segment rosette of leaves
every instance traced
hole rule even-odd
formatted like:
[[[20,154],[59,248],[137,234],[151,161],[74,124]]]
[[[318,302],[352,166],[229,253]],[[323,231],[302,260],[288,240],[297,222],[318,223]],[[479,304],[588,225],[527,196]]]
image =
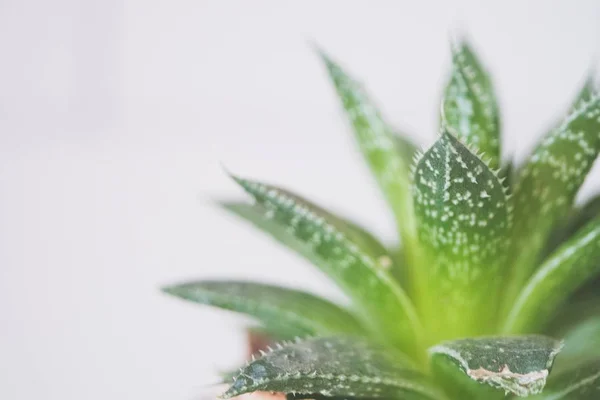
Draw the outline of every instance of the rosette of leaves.
[[[483,399],[532,396],[538,399],[600,399],[600,286],[594,281],[600,274],[600,207],[597,199],[576,207],[573,200],[600,151],[600,97],[596,94],[593,79],[587,80],[564,115],[517,167],[507,162],[502,150],[500,113],[490,76],[466,41],[461,40],[452,47],[452,69],[443,92],[438,138],[428,150],[421,152],[386,121],[360,84],[324,52],[318,51],[348,119],[359,147],[395,217],[402,246],[401,250],[388,248],[366,229],[286,189],[241,176],[231,176],[253,202],[223,202],[223,208],[247,221],[314,265],[340,286],[350,300],[350,306],[342,306],[315,295],[295,289],[245,281],[195,281],[167,286],[163,291],[180,298],[249,315],[278,343],[240,368],[222,398],[228,398],[255,391],[280,392],[291,398],[334,399]]]

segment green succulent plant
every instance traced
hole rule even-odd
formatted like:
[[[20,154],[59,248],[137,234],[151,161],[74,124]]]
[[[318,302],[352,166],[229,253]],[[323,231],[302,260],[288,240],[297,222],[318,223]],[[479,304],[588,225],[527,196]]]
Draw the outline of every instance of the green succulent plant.
[[[387,123],[358,82],[322,51],[318,50],[352,126],[357,143],[394,213],[402,245],[401,250],[387,248],[367,230],[283,188],[232,175],[254,202],[221,202],[224,209],[245,219],[315,265],[340,286],[351,301],[347,307],[296,289],[239,281],[196,281],[164,287],[166,293],[197,303],[215,306],[253,316],[278,343],[230,376],[234,382],[221,397],[228,398],[255,391],[283,392],[291,399],[491,399],[517,396],[544,399],[600,399],[600,283],[594,282],[600,275],[600,202],[597,197],[582,206],[574,206],[575,197],[600,150],[600,97],[595,92],[593,77],[587,80],[564,118],[547,133],[519,166],[502,161],[499,107],[489,75],[468,43],[464,39],[452,46],[452,70],[442,96],[439,136],[433,146],[423,153]]]

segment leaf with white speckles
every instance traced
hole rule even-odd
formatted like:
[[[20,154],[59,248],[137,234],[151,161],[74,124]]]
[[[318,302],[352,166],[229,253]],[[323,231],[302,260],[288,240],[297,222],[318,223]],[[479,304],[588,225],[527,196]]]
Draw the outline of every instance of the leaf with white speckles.
[[[582,103],[556,128],[545,137],[533,152],[520,172],[514,191],[515,221],[513,229],[513,239],[514,249],[510,252],[514,260],[512,282],[507,294],[509,298],[514,297],[535,268],[540,253],[554,225],[566,216],[571,208],[574,198],[597,157],[600,147],[600,97],[596,96],[590,100]]]
[[[573,237],[556,250],[542,265],[526,284],[515,301],[505,323],[505,332],[521,332],[533,330],[546,323],[557,307],[563,302],[579,287],[589,279],[600,273],[600,230],[600,216],[590,222]]]
[[[545,336],[537,335],[527,335],[525,336],[485,337],[464,339],[446,342],[431,348],[430,353],[433,363],[452,363],[471,379],[509,393],[519,396],[527,396],[541,392],[552,367],[555,358],[562,346],[561,342]]]
[[[283,226],[275,221],[265,218],[265,212],[258,207],[252,205],[247,203],[235,202],[220,202],[219,205],[228,211],[246,220],[285,246],[304,257],[313,264],[318,265],[321,261],[320,257],[316,257],[311,248],[297,238]],[[368,231],[356,224],[331,213],[321,208],[311,205],[316,210],[318,210],[319,214],[327,216],[328,220],[335,224],[337,228],[344,231],[354,241],[360,244],[361,248],[370,253],[370,255],[379,260],[385,265],[389,265],[392,261],[392,257],[383,244]],[[294,198],[294,194],[281,190]],[[302,200],[296,197],[297,202]]]
[[[375,105],[370,99],[360,84],[350,76],[337,64],[322,51],[318,51],[327,68],[330,77],[335,86],[338,95],[354,129],[355,136],[360,148],[389,203],[396,217],[403,242],[407,245],[407,251],[411,252],[411,245],[415,240],[414,217],[410,192],[410,176],[412,157],[415,151],[415,147],[408,139],[400,137],[383,118]]]
[[[493,87],[489,76],[471,48],[466,42],[463,41],[452,46],[453,60],[451,77],[445,89],[442,107],[443,115],[442,125],[446,125],[452,128],[456,133],[457,137],[472,147],[483,153],[490,159],[488,165],[493,168],[499,168],[501,154],[499,109]]]
[[[494,311],[507,247],[510,221],[510,212],[504,187],[493,171],[480,159],[451,134],[445,131],[440,138],[419,161],[416,168],[414,197],[420,243],[431,262],[420,270],[426,275],[419,280],[426,283],[418,290],[421,296],[419,304],[424,314],[424,322],[438,342],[448,337],[467,336],[487,333],[495,317]]]
[[[425,376],[405,365],[401,358],[397,358],[394,351],[374,345],[362,339],[346,337],[333,337],[312,339],[289,345],[269,353],[243,367],[231,386],[222,397],[229,398],[242,394],[261,390],[277,392],[323,395],[329,397],[345,396],[363,398],[432,399],[442,399],[443,395],[436,390]]]
[[[583,364],[579,366],[551,377],[548,381],[548,385],[542,394],[532,398],[532,400],[594,400],[600,398],[600,360],[594,360]]]
[[[298,240],[307,246],[307,250],[320,260],[317,265],[321,270],[334,279],[352,300],[359,315],[365,322],[365,326],[370,329],[383,340],[388,340],[414,354],[419,350],[415,346],[419,339],[418,329],[420,325],[410,300],[401,288],[388,273],[387,268],[357,241],[352,239],[352,235],[346,233],[343,226],[339,226],[336,220],[332,220],[317,207],[308,202],[275,187],[258,182],[234,177],[236,181],[256,200],[256,206],[264,210],[264,216],[287,230]]]
[[[257,319],[271,333],[285,337],[304,336],[318,334],[347,333],[359,333],[364,332],[358,322],[349,312],[330,302],[314,295],[301,291],[259,283],[239,281],[210,281],[206,280],[173,285],[163,288],[164,292],[191,302],[213,306],[249,315]]]

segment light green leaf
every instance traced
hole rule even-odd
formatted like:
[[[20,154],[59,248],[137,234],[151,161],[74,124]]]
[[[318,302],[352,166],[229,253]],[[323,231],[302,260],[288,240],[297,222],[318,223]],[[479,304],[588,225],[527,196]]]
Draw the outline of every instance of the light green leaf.
[[[567,299],[575,290],[592,277],[600,273],[600,264],[598,260],[600,256],[600,217],[590,222],[571,239],[564,244],[544,262],[538,270],[529,280],[514,303],[505,324],[505,332],[525,332],[537,329],[545,324],[559,305]]]
[[[587,102],[589,102],[598,92],[595,81],[596,69],[591,69],[577,94],[576,98],[571,106],[570,111],[576,110]]]
[[[354,130],[356,140],[396,217],[402,239],[410,252],[414,245],[415,237],[414,220],[410,190],[410,176],[412,157],[416,148],[408,139],[400,137],[384,120],[374,103],[370,100],[360,84],[350,76],[337,64],[321,50],[318,51],[327,68],[330,77],[334,85]]]
[[[590,100],[582,103],[556,128],[549,133],[536,148],[521,171],[514,190],[515,220],[513,235],[514,247],[511,252],[513,259],[512,281],[507,294],[509,298],[514,297],[535,268],[537,259],[554,225],[566,216],[571,208],[575,196],[590,169],[600,150],[600,97],[595,96]]]
[[[488,165],[492,168],[499,168],[501,155],[500,124],[499,109],[493,87],[489,76],[471,48],[466,42],[464,41],[452,46],[453,60],[451,77],[445,89],[442,107],[442,126],[447,125],[455,131],[458,138],[470,146],[485,154],[489,159]]]
[[[519,396],[527,396],[541,392],[551,369],[555,358],[562,346],[561,342],[545,336],[534,335],[524,336],[484,337],[457,340],[443,343],[430,349],[430,353],[433,362],[440,362],[451,361],[464,373],[473,380]]]
[[[355,318],[344,309],[328,301],[314,295],[301,291],[259,283],[236,281],[199,281],[174,285],[163,288],[164,292],[192,302],[214,306],[249,315],[259,320],[269,332],[285,337],[304,336],[316,334],[349,333],[359,333],[363,331]]]
[[[540,395],[535,397],[535,400],[591,400],[600,398],[600,360],[595,360],[584,364],[570,370],[551,377],[548,383],[546,390]]]
[[[420,279],[426,285],[420,289],[419,305],[424,310],[424,323],[429,323],[429,330],[438,341],[450,337],[468,336],[486,333],[494,322],[501,271],[507,253],[510,213],[505,190],[496,175],[474,154],[450,133],[444,132],[431,149],[419,160],[415,173],[415,211],[417,216],[419,237],[424,253],[429,255],[430,264],[420,270],[428,275]]]
[[[322,260],[316,265],[334,279],[353,301],[355,307],[364,321],[366,327],[383,340],[391,340],[397,345],[402,346],[413,355],[421,349],[417,345],[419,338],[419,322],[410,300],[388,272],[386,266],[374,257],[349,235],[307,201],[274,187],[259,182],[233,177],[250,194],[265,213],[265,217],[285,228],[299,240],[309,246],[314,256]]]
[[[260,390],[277,392],[320,395],[330,397],[346,396],[364,398],[441,399],[442,395],[436,390],[422,374],[409,368],[398,354],[392,350],[379,347],[359,338],[338,337],[312,339],[279,348],[250,363],[241,369],[232,386],[223,394],[222,398],[231,398],[242,394]]]

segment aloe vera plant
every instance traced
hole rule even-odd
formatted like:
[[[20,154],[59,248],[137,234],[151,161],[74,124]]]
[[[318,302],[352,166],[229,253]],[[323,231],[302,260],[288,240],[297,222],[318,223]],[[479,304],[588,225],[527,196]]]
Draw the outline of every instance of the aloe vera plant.
[[[394,214],[403,248],[390,250],[365,229],[285,189],[248,178],[231,176],[253,202],[221,202],[222,208],[246,220],[316,266],[340,286],[351,301],[347,307],[302,291],[255,282],[227,281],[198,281],[166,286],[163,291],[186,300],[248,314],[274,339],[273,347],[253,358],[240,368],[222,397],[228,398],[255,391],[281,392],[291,399],[499,399],[508,396],[540,399],[600,399],[600,228],[600,207],[597,197],[582,206],[574,206],[575,197],[600,150],[600,99],[590,78],[563,117],[518,166],[503,161],[499,107],[489,75],[468,43],[463,39],[452,47],[452,69],[443,94],[437,141],[422,153],[386,121],[359,83],[322,51],[318,51],[348,117],[359,147]]]

